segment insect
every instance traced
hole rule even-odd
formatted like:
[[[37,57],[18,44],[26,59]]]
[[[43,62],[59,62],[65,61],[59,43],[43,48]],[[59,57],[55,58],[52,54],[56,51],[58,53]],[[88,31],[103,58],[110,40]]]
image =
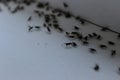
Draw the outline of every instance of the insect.
[[[42,3],[40,2],[35,6],[38,8],[44,8],[46,6]]]
[[[77,44],[74,42],[72,42],[72,46],[75,47],[77,47]]]
[[[118,69],[118,74],[120,74],[120,66]]]
[[[98,35],[97,38],[99,40],[103,39],[102,38],[101,35]]]
[[[96,51],[97,50],[93,48],[89,48],[89,50],[91,53],[95,53]]]
[[[96,36],[98,35],[94,32],[92,33],[95,38]]]
[[[53,23],[53,25],[56,30],[59,26],[59,25],[55,23],[54,25]]]
[[[63,32],[63,29],[59,27],[58,26],[58,30],[61,32]]]
[[[68,37],[70,33],[69,32],[65,32],[65,33]]]
[[[88,45],[90,43],[86,41],[81,42],[85,45]]]
[[[90,34],[87,35],[91,38],[94,37]]]
[[[77,32],[71,32],[71,34],[78,36],[79,36],[79,33]]]
[[[108,44],[111,45],[115,45],[115,43],[111,41],[108,41]]]
[[[120,38],[120,34],[119,33],[117,37]]]
[[[104,27],[100,30],[103,31],[108,31],[110,29],[108,27]]]
[[[43,26],[46,27],[47,26],[44,22]]]
[[[38,31],[40,28],[40,26],[35,26],[35,27]]]
[[[111,55],[112,57],[116,55],[116,50],[112,50],[111,53]]]
[[[30,33],[32,31],[33,27],[31,26],[27,26],[29,27],[28,30]]]
[[[75,36],[68,35],[70,36],[67,37],[71,38],[75,38]]]
[[[86,42],[88,40],[88,36],[85,36],[84,39]]]
[[[82,40],[83,38],[82,34],[81,33],[78,37],[79,40]]]
[[[94,68],[92,68],[96,71],[99,71],[99,65],[97,64],[96,63]]]
[[[48,26],[47,28],[48,32],[51,32],[51,30]]]
[[[32,20],[32,16],[29,16],[28,21],[31,21]]]
[[[67,18],[71,18],[72,16],[70,12],[66,12],[65,14],[64,12],[65,17]]]
[[[105,45],[101,44],[99,47],[103,49],[106,49],[108,47]]]
[[[70,43],[65,43],[66,46],[78,47],[76,46],[78,45],[74,42],[68,42]]]
[[[79,27],[75,26],[74,27],[75,30],[79,30]]]
[[[64,2],[63,1],[63,6],[66,8],[68,8],[68,4]]]

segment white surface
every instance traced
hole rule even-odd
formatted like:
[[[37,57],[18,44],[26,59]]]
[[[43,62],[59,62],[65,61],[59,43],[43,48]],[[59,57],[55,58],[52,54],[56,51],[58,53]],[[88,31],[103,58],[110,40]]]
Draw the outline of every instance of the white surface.
[[[59,19],[62,25],[61,26],[67,31],[71,31],[73,27],[71,26],[73,25],[77,25],[81,27],[80,31],[84,33],[84,34],[93,32],[94,31],[103,35],[104,35],[105,39],[101,42],[96,42],[98,41],[93,40],[89,46],[84,46],[79,42],[75,41],[79,44],[79,47],[75,48],[68,49],[64,48],[63,44],[70,41],[69,39],[64,36],[64,34],[62,34],[56,31],[52,30],[52,34],[48,34],[44,28],[42,28],[40,32],[35,32],[37,31],[31,32],[32,33],[27,32],[28,27],[28,24],[35,25],[42,25],[43,19],[39,20],[36,15],[32,14],[31,11],[32,13],[31,7],[25,11],[23,11],[16,14],[15,15],[11,15],[8,11],[4,9],[4,10],[0,15],[0,67],[0,80],[118,80],[120,79],[120,75],[118,73],[117,75],[117,70],[120,65],[119,60],[120,62],[120,53],[119,55],[120,50],[119,49],[120,45],[119,40],[116,39],[116,34],[113,34],[109,32],[107,33],[101,33],[98,28],[95,27],[89,24],[87,24],[84,26],[82,26],[75,21],[73,20],[67,20],[63,19],[63,18]],[[102,50],[98,48],[98,44],[100,43],[104,43],[108,40],[113,40],[119,43],[117,43],[116,47],[110,47],[106,50]],[[118,54],[115,58],[111,58],[109,52],[110,54],[110,49],[112,49],[114,48],[116,49]],[[88,48],[91,48],[89,47],[93,47],[97,49],[97,54],[92,54],[88,52]],[[93,68],[96,63],[100,65],[100,71],[96,73],[93,69]],[[33,21],[30,23],[27,22],[27,18],[31,15],[32,15],[34,16]]]

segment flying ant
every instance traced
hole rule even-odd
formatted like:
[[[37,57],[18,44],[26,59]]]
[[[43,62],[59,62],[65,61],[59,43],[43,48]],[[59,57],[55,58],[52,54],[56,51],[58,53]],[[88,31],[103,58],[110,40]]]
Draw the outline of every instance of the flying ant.
[[[31,26],[27,26],[29,27],[28,30],[30,33],[32,31],[33,27]]]
[[[99,71],[99,65],[97,63],[93,69],[96,71]]]
[[[31,21],[32,20],[32,16],[29,16],[28,21]]]
[[[107,48],[107,46],[102,44],[101,43],[100,48],[105,49]]]
[[[115,45],[115,43],[111,41],[108,41],[108,44],[111,45]]]
[[[63,5],[66,9],[68,6],[68,4],[64,2]]]
[[[95,53],[96,51],[97,50],[93,48],[89,48],[89,49],[91,53]]]
[[[111,55],[112,57],[116,55],[116,50],[112,50],[111,53]]]

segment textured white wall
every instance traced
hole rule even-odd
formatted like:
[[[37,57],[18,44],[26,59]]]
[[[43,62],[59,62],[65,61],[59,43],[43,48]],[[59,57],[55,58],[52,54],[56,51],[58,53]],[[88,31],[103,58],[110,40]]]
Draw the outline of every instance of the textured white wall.
[[[119,19],[120,11],[120,1],[118,0],[42,0],[45,1],[50,1],[54,7],[59,7],[64,8],[60,6],[62,6],[62,2],[67,2],[70,6],[69,10],[70,10],[75,14],[81,15],[81,16],[85,17],[85,18],[95,22],[102,25],[109,26],[111,26],[109,27],[120,32],[120,17]]]

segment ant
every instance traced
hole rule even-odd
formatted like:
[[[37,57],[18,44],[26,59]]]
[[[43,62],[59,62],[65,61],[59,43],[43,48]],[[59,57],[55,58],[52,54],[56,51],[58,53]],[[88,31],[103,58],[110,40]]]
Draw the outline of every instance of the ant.
[[[95,53],[96,51],[97,50],[93,48],[89,48],[89,49],[91,53]]]
[[[68,42],[70,43],[65,43],[66,46],[78,47],[76,46],[78,45],[74,42]]]
[[[48,26],[47,28],[48,32],[51,32],[51,30]]]
[[[116,54],[116,50],[112,50],[111,52],[111,56],[115,56]]]
[[[91,38],[94,37],[90,34],[87,35]]]
[[[28,30],[30,33],[33,28],[32,26],[31,26],[27,26],[30,28]]]
[[[103,39],[102,38],[101,35],[98,35],[97,38],[99,40]]]
[[[67,36],[69,36],[69,32],[65,32]]]
[[[79,30],[79,27],[75,26],[74,27],[75,30]]]
[[[65,8],[68,8],[68,4],[64,2],[63,5]]]
[[[85,45],[88,45],[90,43],[86,41],[81,42]]]
[[[40,28],[40,26],[35,26],[35,27],[38,31]]]
[[[115,43],[111,41],[108,41],[108,44],[111,45],[115,45]]]
[[[38,8],[44,8],[46,6],[42,3],[40,2],[35,6]]]
[[[100,30],[103,31],[108,31],[110,29],[108,27],[104,27]]]
[[[88,40],[88,36],[85,36],[84,39],[86,42]]]
[[[32,20],[32,16],[29,16],[28,21],[31,21]]]
[[[120,38],[120,34],[119,33],[117,37]]]
[[[92,68],[96,71],[99,71],[99,65],[97,64],[96,63],[94,68]]]
[[[92,33],[95,38],[96,36],[98,35],[94,32]]]
[[[58,26],[58,30],[61,32],[63,32],[63,29],[59,27]]]
[[[105,49],[107,48],[107,46],[102,44],[101,43],[100,48]]]
[[[85,20],[84,19],[80,19],[81,24],[85,24]]]
[[[68,35],[70,36],[67,37],[71,38],[75,38],[75,36]]]

